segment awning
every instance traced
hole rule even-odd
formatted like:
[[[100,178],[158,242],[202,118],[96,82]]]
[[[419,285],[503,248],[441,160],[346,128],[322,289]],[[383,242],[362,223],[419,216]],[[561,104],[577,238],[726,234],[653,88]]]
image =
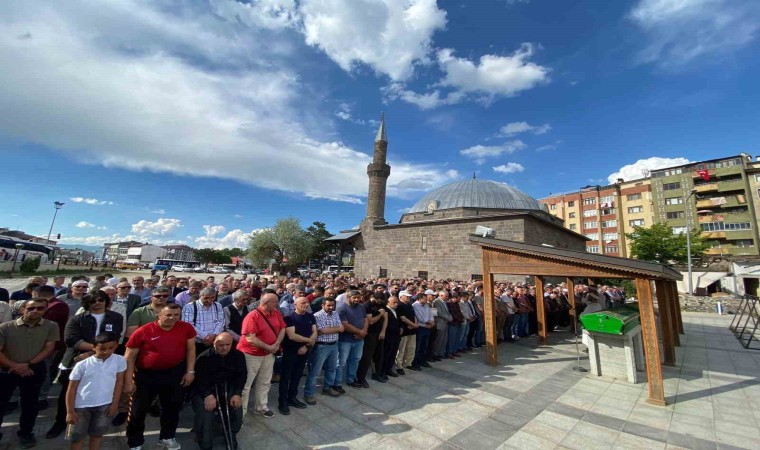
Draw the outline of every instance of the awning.
[[[336,242],[345,241],[349,240],[353,238],[361,233],[360,231],[345,231],[329,238],[325,239],[325,241],[329,241]]]
[[[705,288],[724,277],[728,276],[728,272],[692,272],[692,289]],[[688,289],[688,280],[687,282],[688,273],[683,273],[684,279],[678,282],[679,291],[684,292]]]

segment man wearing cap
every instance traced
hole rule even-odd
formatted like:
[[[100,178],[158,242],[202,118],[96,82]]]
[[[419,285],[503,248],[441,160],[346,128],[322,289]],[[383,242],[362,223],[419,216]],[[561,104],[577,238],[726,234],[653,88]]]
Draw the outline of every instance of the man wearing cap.
[[[411,365],[414,358],[416,346],[416,331],[418,327],[414,309],[412,306],[412,294],[405,290],[399,293],[399,302],[397,308],[398,315],[401,323],[401,335],[395,361],[396,369],[396,374],[405,375],[404,368]]]
[[[72,283],[70,291],[66,294],[58,296],[57,299],[65,303],[69,306],[69,319],[72,318],[81,307],[82,299],[86,293],[89,285],[87,281],[83,279],[79,279]]]
[[[422,366],[429,366],[425,359],[430,334],[430,330],[434,325],[433,315],[430,308],[427,305],[428,298],[436,294],[430,289],[425,291],[425,295],[418,298],[416,302],[412,305],[419,326],[416,331],[416,349],[415,356],[410,367],[405,367],[419,372]]]

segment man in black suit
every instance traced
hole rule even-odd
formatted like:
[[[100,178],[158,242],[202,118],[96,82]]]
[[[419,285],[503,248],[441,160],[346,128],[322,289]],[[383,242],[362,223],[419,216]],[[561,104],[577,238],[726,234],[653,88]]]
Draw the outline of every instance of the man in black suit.
[[[402,331],[401,313],[397,310],[400,299],[396,296],[390,296],[384,308],[386,310],[387,322],[384,341],[382,345],[384,345],[383,358],[380,376],[387,377],[398,377],[397,373],[392,370],[394,366],[399,348]]]

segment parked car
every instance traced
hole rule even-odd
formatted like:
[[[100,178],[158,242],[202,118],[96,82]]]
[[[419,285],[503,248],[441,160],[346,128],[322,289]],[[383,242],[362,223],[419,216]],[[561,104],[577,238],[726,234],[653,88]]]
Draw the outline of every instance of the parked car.
[[[237,268],[239,269],[235,269],[234,273],[238,274],[242,274],[246,275],[251,274],[251,270],[242,268]]]
[[[172,270],[178,272],[193,272],[194,270],[192,267],[183,265],[173,265],[171,269]]]
[[[140,266],[138,263],[124,262],[120,262],[122,263],[117,263],[114,267],[115,269],[122,270],[136,270],[140,268]]]
[[[232,270],[226,267],[220,266],[216,266],[209,269],[209,273],[220,274],[228,274],[232,273]]]

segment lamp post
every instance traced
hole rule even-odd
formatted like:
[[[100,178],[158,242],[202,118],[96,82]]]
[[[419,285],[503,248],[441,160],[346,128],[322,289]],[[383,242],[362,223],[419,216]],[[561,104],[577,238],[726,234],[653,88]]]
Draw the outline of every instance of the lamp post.
[[[686,218],[687,228],[686,232],[687,242],[687,260],[688,282],[688,295],[693,295],[692,276],[692,267],[691,246],[690,227],[687,209],[688,211],[689,202],[692,196],[696,194],[696,189],[692,189],[688,196],[686,198],[685,212],[687,216]]]
[[[49,243],[52,232],[52,231],[56,218],[58,210],[59,210],[63,207],[65,203],[56,201],[54,203],[55,212],[54,215],[49,232],[47,236],[47,240]]]
[[[19,244],[15,244],[15,249],[16,249],[12,266],[10,273],[11,275],[14,271],[17,260],[19,251],[24,247],[24,244],[18,243]]]

